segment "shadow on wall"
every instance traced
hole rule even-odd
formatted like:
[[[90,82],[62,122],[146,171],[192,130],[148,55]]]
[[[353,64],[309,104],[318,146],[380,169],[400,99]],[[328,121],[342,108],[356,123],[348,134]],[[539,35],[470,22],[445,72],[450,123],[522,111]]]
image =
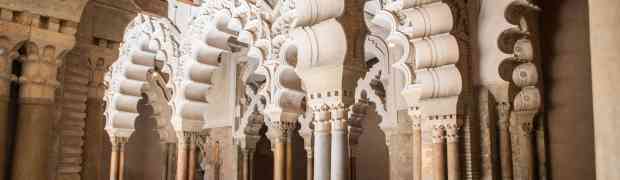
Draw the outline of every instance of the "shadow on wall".
[[[364,125],[364,131],[360,137],[359,151],[359,155],[357,159],[358,175],[357,174],[358,180],[385,180],[389,179],[389,161],[388,148],[387,150],[385,135],[378,125],[380,116],[373,110],[369,109],[367,122]]]
[[[549,179],[575,180],[580,179],[595,179],[593,114],[592,103],[592,90],[590,50],[588,1],[580,0],[544,0],[539,3],[542,9],[540,13],[540,40],[542,60],[542,71],[544,82],[545,121],[547,125]]]
[[[137,180],[142,179],[146,180],[149,179],[161,179],[161,166],[163,165],[162,152],[159,135],[156,130],[157,127],[155,119],[153,119],[153,108],[145,103],[149,101],[145,95],[143,99],[139,102],[138,107],[139,115],[136,121],[135,127],[135,131],[129,140],[125,150],[126,154],[125,179]]]

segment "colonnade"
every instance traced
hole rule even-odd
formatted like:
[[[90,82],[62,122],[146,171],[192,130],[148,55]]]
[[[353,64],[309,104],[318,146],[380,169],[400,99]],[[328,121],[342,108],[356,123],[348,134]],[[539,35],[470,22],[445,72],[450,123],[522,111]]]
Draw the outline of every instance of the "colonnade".
[[[73,37],[77,27],[77,23],[51,17],[45,22],[40,15],[29,13],[16,13],[9,9],[0,9],[3,13],[0,18],[3,28],[0,32],[0,129],[0,162],[0,178],[8,178],[16,180],[29,179],[45,179],[49,178],[48,163],[50,146],[53,124],[56,118],[56,91],[60,84],[57,79],[58,75],[58,68],[63,61],[65,52],[72,48],[75,41]],[[47,33],[49,37],[33,36],[34,33]],[[10,166],[11,172],[6,171],[10,168],[4,165]],[[9,139],[14,136],[13,140]]]

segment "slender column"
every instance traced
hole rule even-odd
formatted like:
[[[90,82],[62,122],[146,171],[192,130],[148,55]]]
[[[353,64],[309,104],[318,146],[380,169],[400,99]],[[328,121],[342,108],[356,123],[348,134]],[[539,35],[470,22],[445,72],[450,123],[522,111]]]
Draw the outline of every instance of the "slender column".
[[[332,141],[331,152],[331,180],[347,180],[348,172],[347,168],[349,159],[348,154],[348,130],[347,113],[348,111],[344,105],[341,105],[332,109],[332,122],[331,137]]]
[[[270,139],[273,146],[274,160],[274,180],[285,180],[286,178],[286,139],[287,141],[285,134],[287,133],[285,129],[283,129],[276,127],[270,127],[269,132],[269,139]]]
[[[123,164],[124,158],[123,156],[124,152],[124,147],[128,140],[128,138],[126,137],[111,137],[112,150],[111,154],[110,169],[110,180],[121,180],[123,179],[122,174],[123,176],[124,162]]]
[[[300,135],[303,139],[304,145],[304,149],[306,153],[306,180],[314,180],[314,154],[313,139],[314,141],[313,132],[313,126],[312,128],[313,119],[308,117],[312,117],[311,114],[308,114],[304,115],[299,118],[300,126],[299,133]],[[310,113],[313,111],[309,111],[306,113]]]
[[[458,133],[459,129],[458,125],[448,125],[448,126],[446,130],[447,152],[447,158],[448,176],[448,180],[460,180],[461,174],[460,168],[459,151],[459,138]]]
[[[518,179],[529,180],[534,180],[535,175],[534,156],[534,149],[532,136],[533,134],[533,119],[536,113],[535,111],[516,111],[511,114],[512,116],[511,123],[513,123],[511,129],[513,136],[513,141],[519,143],[515,143],[519,154],[518,159],[517,157],[516,162],[517,167],[515,173]]]
[[[433,141],[432,149],[433,151],[433,163],[434,175],[433,173],[434,180],[445,180],[446,178],[446,171],[445,148],[445,132],[443,128],[444,127],[439,126],[434,128],[432,133],[433,133],[432,141]]]
[[[188,169],[188,180],[195,180],[197,172],[196,173],[197,165],[197,137],[193,136],[191,137],[190,138],[189,153],[189,157],[188,164],[189,162]]]
[[[331,168],[330,164],[331,154],[331,134],[330,136],[331,123],[328,119],[330,116],[329,108],[327,106],[323,106],[316,110],[315,109],[314,122],[315,127],[314,132],[314,180],[330,180],[330,172]]]
[[[286,175],[287,175],[286,179],[289,180],[294,180],[293,177],[294,166],[293,161],[293,143],[292,138],[293,132],[292,130],[287,132],[286,136],[287,134],[286,153]]]
[[[119,180],[124,180],[125,178],[125,149],[126,143],[121,143],[120,146],[119,154],[119,158],[118,177]]]
[[[242,166],[242,179],[245,180],[253,180],[253,173],[254,175],[253,166],[253,161],[254,155],[253,157],[254,149],[248,148],[242,150],[243,159]]]
[[[306,173],[306,179],[309,180],[314,180],[314,165],[313,152],[312,147],[309,149],[307,149],[307,154],[306,152],[307,159],[307,163],[306,168],[307,166]]]
[[[500,146],[500,156],[501,172],[502,180],[513,180],[513,166],[512,161],[511,140],[511,136],[509,130],[510,125],[509,121],[510,113],[510,105],[506,103],[501,103],[497,105],[497,109],[499,117],[498,126],[499,130]]]
[[[413,180],[422,180],[422,139],[421,120],[421,116],[419,107],[413,107],[409,109],[409,114],[413,122],[412,123],[412,130],[413,128],[412,137],[413,141],[412,145],[413,149]]]
[[[188,169],[189,161],[188,163],[189,157],[189,152],[190,140],[191,132],[186,132],[180,131],[182,132],[177,132],[178,141],[177,144],[177,163],[176,180],[187,180],[188,176]]]

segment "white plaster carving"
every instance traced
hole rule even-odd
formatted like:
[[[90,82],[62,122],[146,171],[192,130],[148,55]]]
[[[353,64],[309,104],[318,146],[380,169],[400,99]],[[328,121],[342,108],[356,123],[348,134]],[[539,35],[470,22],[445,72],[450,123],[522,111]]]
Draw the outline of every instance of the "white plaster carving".
[[[176,30],[167,19],[140,14],[128,25],[120,51],[119,59],[110,66],[110,70],[106,74],[104,80],[107,87],[104,99],[106,102],[105,114],[106,118],[106,129],[111,137],[129,137],[134,130],[134,123],[135,119],[138,115],[137,104],[141,98],[142,94],[148,91],[147,81],[151,78],[152,72],[156,70],[157,61],[163,61],[164,67],[169,66],[170,62],[175,60],[178,55],[178,44],[176,38]]]

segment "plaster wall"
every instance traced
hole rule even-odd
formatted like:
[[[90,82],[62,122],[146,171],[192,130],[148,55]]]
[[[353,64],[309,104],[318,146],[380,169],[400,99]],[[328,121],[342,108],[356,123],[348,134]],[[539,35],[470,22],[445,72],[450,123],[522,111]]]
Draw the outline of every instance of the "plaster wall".
[[[573,180],[584,179],[594,179],[594,141],[592,99],[590,55],[587,2],[580,0],[548,0],[540,2],[542,7],[540,26],[542,32],[540,36],[542,47],[541,46],[544,86],[546,120],[547,124],[549,169],[551,179]]]
[[[620,46],[620,36],[617,29],[620,28],[620,1],[589,0],[590,12],[589,10],[590,26],[590,40],[592,60],[592,86],[596,157],[596,173],[597,179],[603,180],[610,179],[620,179],[620,173],[618,165],[620,161],[620,133],[617,132],[620,127],[618,119],[620,115],[620,94],[620,84],[618,83],[620,79],[620,51],[617,50]]]

